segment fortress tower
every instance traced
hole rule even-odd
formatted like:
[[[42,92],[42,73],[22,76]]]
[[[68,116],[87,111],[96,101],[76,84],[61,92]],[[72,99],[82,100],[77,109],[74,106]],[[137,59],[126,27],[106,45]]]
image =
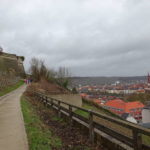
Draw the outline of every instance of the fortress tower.
[[[23,64],[24,58],[23,56],[18,56],[14,54],[12,54],[1,52],[0,55],[0,72],[1,74],[4,73],[13,75],[23,77],[25,77],[25,72]]]

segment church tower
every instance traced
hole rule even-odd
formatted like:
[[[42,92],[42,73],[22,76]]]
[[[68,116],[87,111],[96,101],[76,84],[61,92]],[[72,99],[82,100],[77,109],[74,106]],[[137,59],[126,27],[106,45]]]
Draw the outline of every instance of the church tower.
[[[150,76],[148,72],[147,81],[148,87],[150,87]]]

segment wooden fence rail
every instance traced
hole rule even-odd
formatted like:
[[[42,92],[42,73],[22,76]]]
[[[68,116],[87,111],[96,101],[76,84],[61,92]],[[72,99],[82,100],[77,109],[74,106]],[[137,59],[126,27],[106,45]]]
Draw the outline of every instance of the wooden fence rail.
[[[102,132],[110,136],[123,143],[127,145],[135,150],[150,150],[150,146],[142,143],[142,135],[149,136],[150,138],[150,130],[139,126],[135,124],[120,120],[106,115],[98,113],[93,111],[69,104],[42,94],[43,93],[35,92],[34,93],[38,100],[39,100],[44,103],[45,106],[51,107],[57,110],[58,111],[58,115],[61,116],[62,113],[70,118],[70,121],[71,125],[73,120],[74,120],[83,125],[89,129],[89,137],[92,143],[93,141],[94,143],[95,133],[99,133],[98,131]],[[98,122],[97,122],[93,119],[95,116],[97,117],[111,122],[126,128],[132,131],[132,137],[127,136],[120,133]],[[74,112],[74,109],[77,109],[88,113],[89,115],[89,117],[87,118],[80,115]]]

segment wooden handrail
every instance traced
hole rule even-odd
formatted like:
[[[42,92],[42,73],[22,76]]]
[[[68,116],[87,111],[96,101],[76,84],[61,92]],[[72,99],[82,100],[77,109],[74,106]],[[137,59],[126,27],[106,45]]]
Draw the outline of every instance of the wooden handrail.
[[[141,147],[146,147],[149,149],[150,147],[147,145],[142,144],[142,134],[149,136],[150,136],[150,130],[139,126],[135,124],[131,123],[108,116],[104,114],[101,114],[97,112],[79,107],[74,105],[63,102],[59,100],[55,99],[43,94],[38,92],[34,92],[37,96],[41,97],[45,104],[45,101],[48,105],[50,101],[51,106],[53,107],[53,106],[57,108],[58,114],[62,113],[61,112],[61,110],[68,114],[69,117],[72,123],[73,116],[88,124],[89,132],[89,136],[91,141],[94,141],[94,130],[95,128],[102,131],[111,136],[122,142],[124,141],[125,144],[130,146],[134,148],[134,150],[140,150],[144,149]],[[133,134],[132,138],[124,135],[122,135],[116,131],[111,129],[107,127],[105,127],[101,124],[94,121],[93,118],[95,116],[101,118],[119,125],[121,126],[129,129],[132,130],[132,134]],[[89,113],[89,118],[85,118],[83,119],[82,115],[81,117],[73,112],[73,108],[81,110]],[[64,107],[60,105],[62,104],[66,104],[64,105],[68,106],[68,110]]]

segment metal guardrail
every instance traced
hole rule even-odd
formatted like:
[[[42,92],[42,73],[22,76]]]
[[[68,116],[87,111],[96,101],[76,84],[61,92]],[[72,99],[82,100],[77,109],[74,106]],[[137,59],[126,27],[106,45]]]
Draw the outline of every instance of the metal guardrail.
[[[55,108],[58,112],[59,116],[62,112],[64,114],[70,118],[70,120],[71,124],[73,120],[76,120],[77,121],[88,128],[89,130],[89,137],[92,142],[94,142],[95,131],[99,130],[106,134],[127,145],[135,150],[150,150],[150,146],[146,145],[142,143],[142,135],[145,135],[150,137],[150,130],[139,126],[135,124],[120,120],[106,115],[102,114],[86,109],[78,107],[79,106],[72,105],[50,97],[38,92],[34,92],[35,96],[40,100],[47,106]],[[95,116],[97,117],[111,122],[126,128],[132,131],[132,137],[127,136],[120,133],[98,122],[97,122],[93,119]],[[89,115],[88,119],[74,112],[73,109],[76,109],[81,110],[88,113]],[[61,106],[64,105],[66,106]]]

